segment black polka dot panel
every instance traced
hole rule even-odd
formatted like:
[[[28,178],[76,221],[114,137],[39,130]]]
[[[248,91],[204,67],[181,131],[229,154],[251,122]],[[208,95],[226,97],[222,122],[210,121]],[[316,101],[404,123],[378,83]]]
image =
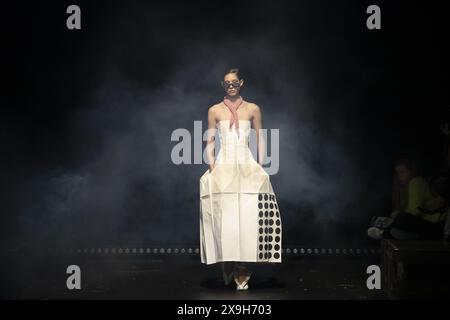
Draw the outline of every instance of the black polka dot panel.
[[[260,193],[258,196],[258,235],[257,256],[258,262],[274,262],[281,261],[281,249],[282,247],[281,242],[282,228],[281,217],[275,195],[264,193]]]

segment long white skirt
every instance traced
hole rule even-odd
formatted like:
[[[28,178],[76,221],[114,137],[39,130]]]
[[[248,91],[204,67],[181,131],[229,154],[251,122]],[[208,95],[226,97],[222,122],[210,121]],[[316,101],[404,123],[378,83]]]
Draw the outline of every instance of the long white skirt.
[[[201,262],[207,264],[228,261],[257,262],[281,262],[282,234],[282,226],[280,213],[277,201],[270,182],[269,176],[259,164],[253,162],[249,164],[243,165],[238,164],[232,165],[218,164],[211,173],[207,170],[200,179],[200,248]]]

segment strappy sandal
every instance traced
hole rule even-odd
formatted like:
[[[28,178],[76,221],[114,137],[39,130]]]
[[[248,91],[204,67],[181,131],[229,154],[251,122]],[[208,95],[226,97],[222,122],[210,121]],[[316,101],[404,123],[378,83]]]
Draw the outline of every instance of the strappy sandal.
[[[249,286],[248,285],[249,279],[250,281],[251,275],[252,273],[247,270],[247,274],[243,282],[241,284],[238,280],[239,276],[239,273],[237,273],[237,277],[235,274],[234,280],[236,284],[236,289],[237,291],[248,290]]]
[[[250,275],[248,275],[242,283],[238,283],[240,282],[235,277],[236,289],[237,291],[246,290],[248,290],[248,282],[250,279]]]

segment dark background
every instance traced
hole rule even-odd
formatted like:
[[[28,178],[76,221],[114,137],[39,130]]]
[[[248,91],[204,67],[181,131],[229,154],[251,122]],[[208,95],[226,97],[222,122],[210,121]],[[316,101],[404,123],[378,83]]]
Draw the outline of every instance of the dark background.
[[[66,29],[68,1],[50,1],[2,5],[2,17],[5,93],[1,110],[2,180],[1,232],[3,245],[9,247],[66,247],[70,246],[198,244],[199,178],[208,169],[206,164],[172,164],[170,154],[173,145],[169,135],[177,128],[185,128],[192,132],[194,120],[206,122],[207,108],[224,98],[219,83],[226,70],[237,66],[242,70],[246,83],[241,95],[262,107],[264,128],[280,130],[280,169],[271,179],[283,216],[285,244],[359,244],[366,241],[366,226],[371,215],[389,215],[393,165],[398,158],[409,157],[418,161],[426,176],[438,170],[444,159],[444,137],[439,126],[448,120],[448,92],[444,70],[446,55],[443,49],[447,36],[444,11],[441,2],[381,1],[316,1],[245,1],[75,1],[81,7],[82,29],[77,31]],[[366,29],[366,9],[371,3],[381,6],[382,30]]]

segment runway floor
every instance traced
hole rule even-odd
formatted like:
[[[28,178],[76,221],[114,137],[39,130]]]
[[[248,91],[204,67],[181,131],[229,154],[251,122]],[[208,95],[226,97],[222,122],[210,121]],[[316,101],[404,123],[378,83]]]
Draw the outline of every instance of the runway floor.
[[[281,264],[251,264],[252,276],[249,290],[237,292],[232,284],[227,288],[223,283],[220,270],[220,264],[205,265],[200,263],[199,255],[157,255],[143,256],[135,255],[108,257],[100,255],[84,255],[48,256],[36,255],[32,258],[23,256],[19,258],[17,254],[2,267],[2,298],[11,299],[217,299],[269,299],[273,300],[288,299],[305,299],[309,300],[324,299],[388,299],[383,290],[369,290],[366,285],[367,275],[366,270],[369,265],[379,265],[379,255],[341,256],[332,255],[328,256],[285,256]],[[68,290],[66,286],[66,267],[72,264],[78,265],[81,270],[81,290]]]

